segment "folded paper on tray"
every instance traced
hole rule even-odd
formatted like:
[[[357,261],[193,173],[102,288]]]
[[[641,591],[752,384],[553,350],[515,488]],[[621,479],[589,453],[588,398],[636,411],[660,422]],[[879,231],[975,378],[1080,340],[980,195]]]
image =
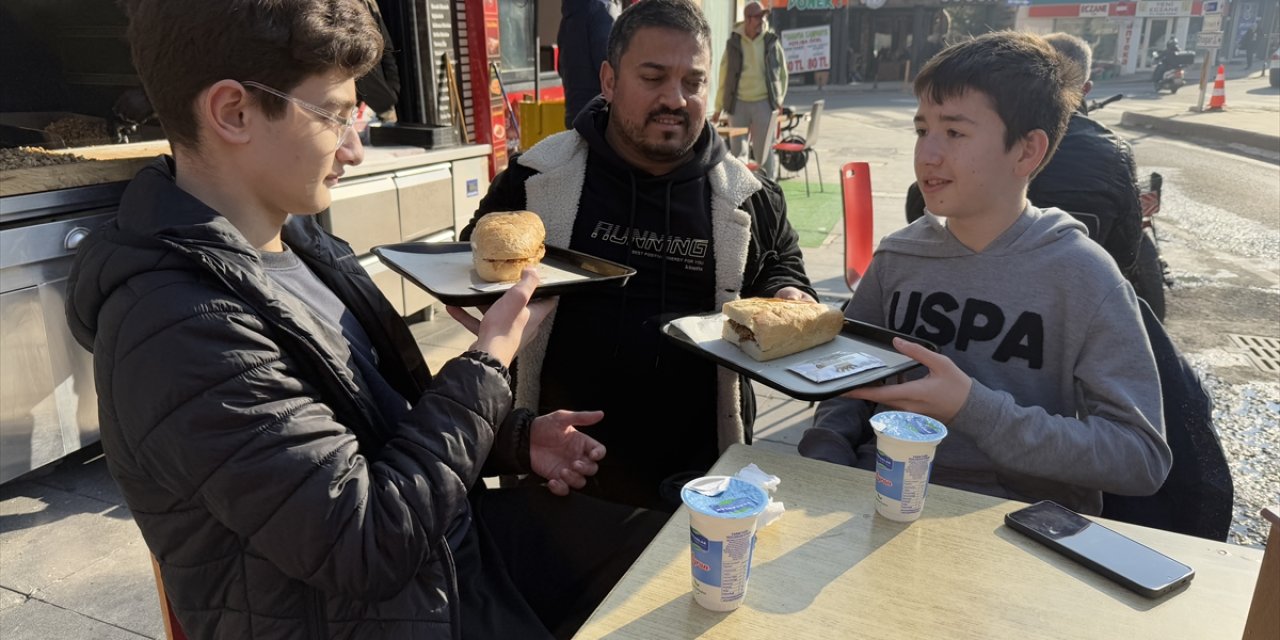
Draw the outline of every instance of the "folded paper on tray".
[[[882,360],[864,353],[840,351],[833,353],[827,354],[815,359],[791,366],[787,369],[814,382],[823,382],[853,375],[865,371],[886,366]]]

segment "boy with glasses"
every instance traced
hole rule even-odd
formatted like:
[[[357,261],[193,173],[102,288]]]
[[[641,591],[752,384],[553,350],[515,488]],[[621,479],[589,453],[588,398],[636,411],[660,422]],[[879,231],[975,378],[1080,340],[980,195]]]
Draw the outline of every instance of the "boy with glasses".
[[[69,283],[67,319],[78,341],[94,353],[103,446],[111,470],[159,567],[168,597],[187,635],[196,638],[343,638],[546,637],[572,633],[660,525],[660,519],[569,493],[594,472],[604,448],[573,427],[599,421],[600,412],[513,412],[507,365],[553,304],[528,302],[538,279],[531,270],[477,322],[474,347],[431,375],[406,324],[361,269],[349,247],[318,227],[313,214],[330,205],[330,190],[364,152],[352,129],[356,79],[376,63],[384,41],[360,0],[229,0],[194,3],[135,0],[128,5],[134,63],[174,148],[139,173],[122,197],[117,217],[81,245]],[[485,473],[534,473],[551,489],[482,491]],[[549,532],[554,521],[582,522],[582,530]]]

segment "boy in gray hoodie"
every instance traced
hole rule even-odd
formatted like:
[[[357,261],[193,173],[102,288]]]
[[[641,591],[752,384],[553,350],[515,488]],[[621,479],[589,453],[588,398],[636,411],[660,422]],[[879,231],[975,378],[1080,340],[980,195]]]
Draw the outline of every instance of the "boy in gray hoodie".
[[[1049,160],[1080,97],[1080,73],[1038,36],[1000,31],[949,47],[924,66],[913,85],[917,96],[915,171],[930,215],[883,239],[845,314],[849,317],[930,340],[940,348],[940,354],[899,339],[894,347],[924,364],[928,374],[910,381],[860,389],[821,404],[799,447],[802,456],[873,469],[875,442],[867,420],[873,412],[889,408],[922,413],[944,422],[951,432],[938,449],[931,478],[935,483],[1025,501],[1051,499],[1083,513],[1099,514],[1104,493],[1147,496],[1160,489],[1172,460],[1164,439],[1161,397],[1155,362],[1132,289],[1105,252],[1088,238],[1083,225],[1058,209],[1035,209],[1026,199],[1028,183]]]

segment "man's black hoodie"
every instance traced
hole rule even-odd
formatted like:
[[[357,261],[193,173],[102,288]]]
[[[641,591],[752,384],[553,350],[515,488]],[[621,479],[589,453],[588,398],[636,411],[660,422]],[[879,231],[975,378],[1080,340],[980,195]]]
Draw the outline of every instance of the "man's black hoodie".
[[[626,287],[583,296],[563,297],[542,372],[542,405],[547,408],[604,409],[606,419],[588,432],[607,446],[609,453],[588,492],[653,507],[659,483],[669,475],[687,471],[706,471],[718,454],[715,424],[716,375],[714,366],[667,343],[657,331],[666,319],[714,309],[714,263],[708,170],[726,156],[724,143],[706,127],[694,146],[692,158],[667,175],[655,176],[629,166],[603,139],[609,112],[598,99],[576,120],[575,129],[589,142],[590,154],[571,246],[587,253],[635,267],[638,271]]]
[[[589,482],[587,492],[607,499],[648,506],[675,508],[678,494],[661,503],[662,487],[679,489],[676,482],[662,482],[676,474],[705,472],[717,457],[727,411],[740,416],[748,438],[755,407],[749,384],[741,385],[739,412],[718,404],[726,394],[713,363],[683,352],[659,336],[660,325],[673,317],[717,310],[718,302],[734,297],[768,296],[789,285],[814,295],[804,271],[797,235],[785,218],[785,203],[777,186],[766,180],[734,207],[750,216],[750,231],[746,246],[736,246],[729,233],[713,242],[712,228],[733,222],[712,217],[712,201],[723,207],[723,195],[713,191],[710,175],[722,175],[728,159],[723,141],[705,127],[693,146],[689,160],[666,175],[654,176],[629,166],[604,140],[610,107],[599,97],[575,119],[575,130],[541,143],[560,146],[586,144],[586,152],[574,151],[584,164],[582,192],[565,196],[577,205],[568,239],[569,248],[632,265],[639,272],[624,289],[563,296],[553,321],[544,359],[532,355],[527,372],[517,358],[516,377],[537,377],[538,409],[603,409],[605,420],[587,430],[609,447],[598,475]],[[476,214],[530,208],[530,179],[540,173],[518,157],[495,179]],[[747,251],[740,284],[718,280],[716,262],[735,263],[740,254],[716,255],[716,251]],[[733,166],[731,188],[742,188],[746,170]]]

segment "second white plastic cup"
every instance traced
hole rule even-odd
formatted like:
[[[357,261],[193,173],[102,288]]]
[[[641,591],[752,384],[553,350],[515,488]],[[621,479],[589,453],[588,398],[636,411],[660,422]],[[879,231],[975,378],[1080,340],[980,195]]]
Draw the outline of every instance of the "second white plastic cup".
[[[907,523],[918,519],[922,512],[936,447],[947,434],[947,428],[935,419],[915,413],[892,411],[875,414],[869,421],[877,436],[876,467],[876,485],[877,513],[891,520]]]

